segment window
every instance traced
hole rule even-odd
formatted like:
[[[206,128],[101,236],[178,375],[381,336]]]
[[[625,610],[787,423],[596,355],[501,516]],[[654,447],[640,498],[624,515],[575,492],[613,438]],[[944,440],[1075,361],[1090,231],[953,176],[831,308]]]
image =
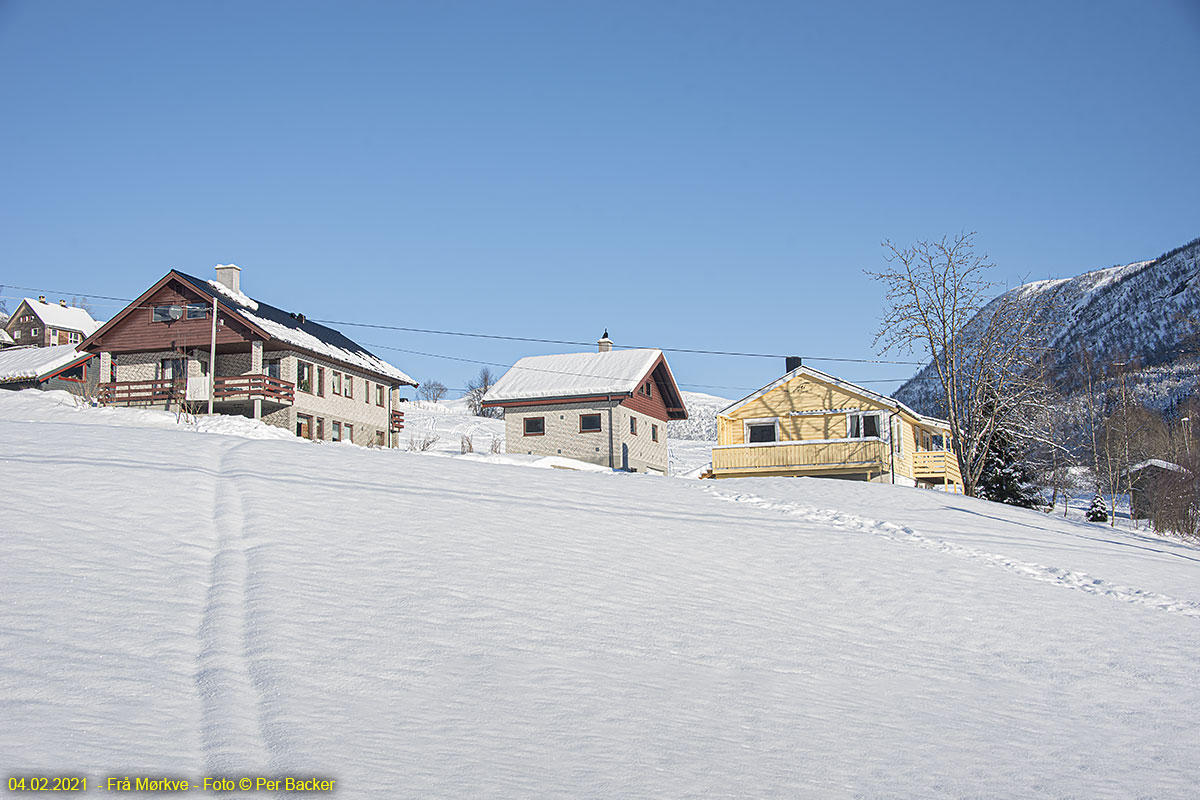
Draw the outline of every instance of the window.
[[[308,439],[312,439],[312,416],[306,415],[298,414],[296,420],[296,436],[301,438]]]
[[[637,435],[637,418],[632,416],[631,415],[630,420],[630,435]]]
[[[893,419],[891,434],[893,442],[893,448],[894,454],[898,457],[903,457],[903,423],[897,419]]]
[[[62,372],[55,376],[60,379],[75,382],[82,382],[86,381],[86,362]]]
[[[652,428],[651,432],[652,436],[652,441],[658,442],[658,434],[659,432],[657,424],[652,424]]]
[[[297,361],[297,389],[307,393],[312,393],[313,364],[303,361]]]
[[[325,419],[318,417],[316,420],[316,439],[320,440],[324,440],[325,436]]]
[[[345,397],[349,399],[353,399],[353,390],[354,380],[353,376],[346,374],[344,378],[343,392]]]
[[[371,392],[371,383],[368,379],[364,381],[365,386],[364,393],[364,402],[368,404],[372,401],[370,400]]]
[[[152,322],[164,322],[168,323],[180,319],[184,316],[184,308],[178,305],[153,306],[152,313]]]
[[[186,378],[186,367],[184,359],[180,358],[168,358],[166,359],[161,359],[159,366],[159,379],[176,381]]]
[[[652,397],[652,381],[646,381],[639,389],[640,393],[647,397]]]
[[[39,328],[35,327],[30,329],[30,334],[33,338],[39,335]]]
[[[19,329],[17,329],[13,331],[13,339],[16,340],[21,338],[22,331]]]
[[[601,415],[597,413],[595,414],[580,414],[580,432],[599,432],[602,430],[601,423]]]
[[[777,426],[775,421],[765,422],[747,424],[747,441],[750,443],[765,443],[777,441]]]
[[[331,390],[333,395],[342,395],[342,373],[336,371],[332,371],[331,376]]]
[[[205,319],[207,315],[207,304],[188,304],[186,307],[186,319]]]
[[[848,429],[847,438],[855,439],[880,437],[880,415],[873,413],[848,415]]]
[[[377,406],[382,407],[385,405],[385,399],[384,386],[380,384],[376,384],[376,402]]]
[[[77,344],[81,342],[82,338],[80,333],[74,332],[69,332],[68,337],[68,344]]]
[[[348,442],[353,443],[353,427],[350,423],[343,424],[343,431],[344,441]]]
[[[331,425],[331,440],[335,442],[341,441],[342,427],[341,423],[337,421],[333,421]]]
[[[276,379],[281,379],[281,360],[277,358],[272,359],[268,359],[264,361],[264,372],[268,377]]]
[[[376,430],[376,445],[382,448],[385,444],[385,436],[384,431],[380,430]]]
[[[323,366],[316,366],[316,396],[325,397],[325,377],[326,371]]]
[[[524,436],[537,436],[544,435],[545,431],[545,417],[526,417],[523,422],[524,424]]]

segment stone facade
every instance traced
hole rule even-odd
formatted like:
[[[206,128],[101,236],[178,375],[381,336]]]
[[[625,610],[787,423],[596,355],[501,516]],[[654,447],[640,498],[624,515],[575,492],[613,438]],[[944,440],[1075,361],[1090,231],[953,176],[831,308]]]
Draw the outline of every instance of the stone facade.
[[[292,351],[270,350],[258,353],[252,351],[239,353],[218,353],[215,374],[222,377],[265,373],[265,366],[277,361],[279,365],[279,378],[296,386],[293,405],[282,405],[266,400],[260,402],[261,419],[268,424],[296,432],[301,417],[309,417],[308,438],[332,440],[336,429],[341,432],[341,439],[364,445],[386,444],[389,421],[389,387],[335,362]],[[110,363],[114,365],[113,376],[116,381],[149,381],[161,378],[162,360],[185,357],[174,351],[152,351],[139,353],[102,354],[100,372],[105,373]],[[208,352],[198,350],[186,356],[188,378],[195,381],[207,375]],[[254,401],[225,401],[217,401],[215,411],[254,418]],[[300,362],[312,365],[313,378],[308,391],[302,391],[297,380]],[[391,390],[392,409],[399,401],[399,390]],[[382,406],[380,402],[378,386],[383,386]],[[335,385],[340,382],[340,390],[335,394]],[[320,376],[324,387],[317,385]],[[398,438],[393,434],[392,446]]]
[[[652,471],[666,474],[668,462],[667,433],[666,423],[622,405],[616,398],[611,401],[567,402],[552,404],[509,407],[505,409],[506,452],[547,456],[561,456],[604,466],[640,472]],[[597,432],[581,432],[580,416],[586,414],[600,414],[602,428]],[[544,433],[537,435],[525,435],[525,419],[540,416],[544,421]],[[631,419],[636,419],[636,433],[632,432]],[[657,442],[653,437],[657,428]]]

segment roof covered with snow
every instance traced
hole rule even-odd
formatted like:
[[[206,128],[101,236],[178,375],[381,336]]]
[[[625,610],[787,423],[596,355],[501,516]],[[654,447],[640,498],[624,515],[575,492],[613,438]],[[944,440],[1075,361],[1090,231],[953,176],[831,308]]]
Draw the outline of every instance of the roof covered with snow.
[[[14,341],[10,335],[4,330],[0,327],[0,345],[9,345],[14,344]]]
[[[76,361],[91,357],[86,353],[80,353],[74,345],[58,345],[49,347],[17,347],[0,350],[0,383],[5,383],[40,379]]]
[[[23,301],[42,322],[45,326],[80,331],[85,337],[91,334],[103,324],[92,318],[88,311],[79,307],[48,303],[25,297]]]
[[[607,394],[620,394],[633,392],[662,355],[659,349],[630,349],[604,352],[577,353],[526,357],[515,363],[484,397],[485,402],[503,402],[517,400],[588,396]]]
[[[302,320],[299,316],[251,298],[239,291],[234,291],[216,281],[204,280],[175,270],[176,273],[210,296],[216,295],[220,301],[239,315],[277,340],[330,359],[355,366],[393,379],[402,384],[416,386],[417,382],[407,374],[371,353],[338,331],[308,320]]]

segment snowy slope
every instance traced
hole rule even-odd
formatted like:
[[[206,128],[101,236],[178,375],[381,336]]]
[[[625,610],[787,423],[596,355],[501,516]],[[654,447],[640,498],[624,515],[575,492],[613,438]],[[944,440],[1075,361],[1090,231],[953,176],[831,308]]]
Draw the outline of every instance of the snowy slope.
[[[1195,240],[1156,259],[1091,271],[1070,279],[1034,282],[1011,290],[1007,294],[1031,297],[1037,318],[1046,326],[1053,361],[1051,374],[1060,389],[1068,393],[1079,388],[1080,378],[1075,367],[1082,349],[1099,365],[1136,360],[1142,368],[1128,382],[1141,390],[1139,400],[1159,409],[1173,405],[1197,390],[1196,339],[1200,329],[1195,321],[1200,314],[1200,240]],[[937,413],[935,372],[927,366],[897,392],[895,397],[925,413]],[[978,315],[977,320],[986,319],[998,298]],[[973,321],[967,331],[978,328],[981,323]]]
[[[0,480],[6,491],[0,551],[0,698],[4,706],[0,743],[6,773],[157,775],[270,774],[333,777],[341,797],[1192,797],[1199,773],[1200,551],[1187,546],[929,491],[833,481],[770,479],[719,482],[546,470],[405,452],[201,432],[162,421],[170,415],[58,405],[53,395],[0,392]],[[247,436],[265,427],[237,419]]]

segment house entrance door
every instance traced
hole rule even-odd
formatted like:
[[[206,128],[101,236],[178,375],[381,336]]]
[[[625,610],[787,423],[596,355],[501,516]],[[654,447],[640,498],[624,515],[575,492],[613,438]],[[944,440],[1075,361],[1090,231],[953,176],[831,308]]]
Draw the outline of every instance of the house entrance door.
[[[311,439],[312,423],[312,417],[304,415],[297,415],[296,426],[296,436],[302,438],[307,439]]]

